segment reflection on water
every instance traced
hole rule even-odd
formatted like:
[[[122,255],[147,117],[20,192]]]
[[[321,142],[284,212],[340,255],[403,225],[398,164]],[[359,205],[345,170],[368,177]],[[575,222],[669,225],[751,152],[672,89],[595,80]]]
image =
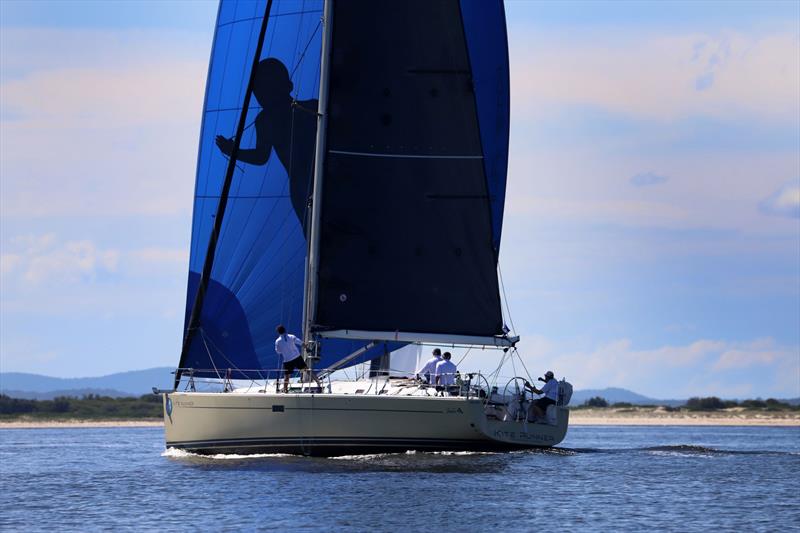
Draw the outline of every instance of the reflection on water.
[[[118,428],[27,430],[0,430],[0,530],[36,530],[157,529],[184,530],[253,529],[362,530],[476,529],[529,530],[543,522],[557,523],[565,531],[599,527],[698,530],[716,527],[785,531],[800,523],[796,481],[800,478],[800,428],[572,427],[563,448],[505,453],[458,452],[379,454],[333,458],[309,458],[272,454],[256,456],[201,456],[164,448],[161,428]]]

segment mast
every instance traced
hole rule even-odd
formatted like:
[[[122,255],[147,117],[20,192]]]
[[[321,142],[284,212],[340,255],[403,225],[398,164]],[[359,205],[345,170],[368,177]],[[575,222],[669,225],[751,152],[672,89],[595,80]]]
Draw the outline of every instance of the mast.
[[[195,333],[201,327],[200,320],[204,301],[211,275],[216,248],[220,233],[231,186],[242,135],[245,125],[256,73],[260,59],[269,17],[272,5],[272,0],[267,0],[248,83],[234,139],[234,145],[230,155],[212,231],[210,236],[203,269],[184,338],[179,364],[175,374],[174,386],[177,390],[183,367]]]
[[[333,0],[324,0],[320,71],[320,83],[318,105],[318,117],[315,150],[313,191],[310,202],[311,212],[307,260],[303,321],[303,339],[306,343],[306,354],[305,358],[309,368],[313,368],[313,363],[318,357],[318,347],[312,338],[312,327],[314,322],[318,287],[321,199],[323,183],[327,128],[327,113],[329,89],[330,59],[332,24]]]

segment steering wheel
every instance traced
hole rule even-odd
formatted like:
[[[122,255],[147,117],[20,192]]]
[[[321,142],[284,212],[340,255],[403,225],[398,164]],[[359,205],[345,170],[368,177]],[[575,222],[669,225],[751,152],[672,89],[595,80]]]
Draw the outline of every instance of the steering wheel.
[[[516,420],[519,420],[521,416],[526,417],[527,415],[524,408],[524,404],[527,398],[527,391],[524,385],[526,381],[523,377],[513,377],[505,386],[503,395],[507,398],[511,388],[512,393],[518,396],[519,408],[515,417]]]
[[[491,388],[487,379],[482,374],[476,373],[468,373],[469,381],[469,386],[470,392],[474,392],[476,396],[481,397],[481,392],[483,392],[483,403],[486,404],[489,400],[491,396]],[[477,382],[473,382],[474,377],[478,377]]]
[[[503,395],[504,397],[508,396],[509,388],[513,385],[513,393],[518,395],[521,393],[521,397],[522,401],[525,401],[527,397],[527,391],[524,385],[527,380],[521,377],[515,377],[508,381],[503,391]]]

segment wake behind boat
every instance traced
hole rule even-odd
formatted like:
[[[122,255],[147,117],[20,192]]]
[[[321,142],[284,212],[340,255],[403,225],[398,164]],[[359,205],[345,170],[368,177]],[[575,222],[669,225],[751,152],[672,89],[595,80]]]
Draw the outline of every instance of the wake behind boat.
[[[390,371],[404,350],[423,345],[493,348],[501,366],[516,356],[517,338],[504,321],[497,271],[506,183],[509,117],[508,50],[503,2],[471,0],[335,1],[221,0],[209,70],[198,161],[184,341],[173,390],[164,392],[166,445],[203,453],[282,452],[325,455],[410,450],[492,450],[555,445],[566,436],[569,385],[562,381],[559,402],[535,420],[520,377],[503,385],[476,373],[444,386],[407,372],[400,380]],[[278,323],[302,337],[302,357],[303,377],[286,392],[280,392],[281,367],[273,332]],[[331,378],[351,366],[369,364],[371,378],[347,382]],[[196,382],[209,379],[219,384],[217,392],[197,392]]]

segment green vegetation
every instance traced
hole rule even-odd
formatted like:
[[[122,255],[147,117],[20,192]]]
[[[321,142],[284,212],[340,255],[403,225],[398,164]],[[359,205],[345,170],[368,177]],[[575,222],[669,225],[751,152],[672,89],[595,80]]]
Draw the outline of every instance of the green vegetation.
[[[138,397],[114,398],[95,395],[86,395],[81,398],[59,397],[52,400],[31,400],[12,398],[6,395],[0,395],[0,420],[10,420],[22,417],[37,419],[136,419],[159,418],[163,417],[161,396],[149,394]]]
[[[743,408],[748,411],[800,411],[800,406],[796,406],[771,398],[766,400],[754,399],[744,400],[740,402],[732,400],[724,400],[713,397],[695,397],[688,399],[685,405],[676,407],[663,406],[664,410],[670,412],[678,412],[682,410],[695,411],[714,411],[731,408]],[[627,402],[618,402],[611,404],[604,398],[598,396],[586,400],[584,404],[572,408],[605,408],[609,407],[629,409],[636,408],[657,408],[655,405],[634,404]]]
[[[724,401],[717,397],[711,396],[713,397],[706,397],[702,398],[694,397],[689,399],[685,405],[685,408],[692,411],[696,411],[700,410],[705,411],[711,411],[733,407],[737,407],[738,403],[735,401]]]
[[[605,408],[609,406],[608,402],[604,398],[597,396],[598,397],[593,397],[589,399],[584,402],[584,406],[589,407]]]

